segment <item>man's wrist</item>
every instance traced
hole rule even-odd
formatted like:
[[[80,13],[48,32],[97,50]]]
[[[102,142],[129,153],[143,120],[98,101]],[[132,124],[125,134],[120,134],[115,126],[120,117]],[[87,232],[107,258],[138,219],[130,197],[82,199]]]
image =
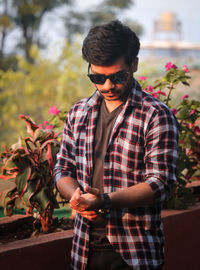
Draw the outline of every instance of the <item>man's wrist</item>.
[[[112,207],[112,203],[110,198],[108,194],[109,193],[103,193],[102,195],[101,193],[102,202],[102,206],[99,208],[95,210],[97,214],[103,217],[106,217],[106,215],[110,214],[110,211]]]

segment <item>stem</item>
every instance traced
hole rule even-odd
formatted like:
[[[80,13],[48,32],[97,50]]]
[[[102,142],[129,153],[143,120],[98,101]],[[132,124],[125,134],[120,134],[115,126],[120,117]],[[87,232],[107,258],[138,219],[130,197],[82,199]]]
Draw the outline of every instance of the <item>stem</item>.
[[[173,88],[173,83],[171,83],[169,90],[169,92],[167,98],[166,105],[168,106],[169,101],[172,90],[174,87]]]

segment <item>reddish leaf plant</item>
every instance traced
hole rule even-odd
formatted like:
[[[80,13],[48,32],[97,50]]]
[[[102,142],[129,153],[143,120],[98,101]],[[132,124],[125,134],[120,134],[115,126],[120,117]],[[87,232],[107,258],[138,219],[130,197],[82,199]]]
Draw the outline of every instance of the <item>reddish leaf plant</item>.
[[[56,133],[52,130],[48,129],[40,129],[29,116],[20,115],[20,118],[26,122],[28,128],[27,130],[30,136],[25,138],[20,138],[18,142],[9,149],[5,148],[5,150],[0,154],[3,161],[3,165],[1,169],[0,182],[1,182],[0,197],[0,201],[4,208],[4,213],[9,216],[12,215],[13,208],[25,208],[28,214],[32,214],[34,208],[38,211],[40,218],[43,232],[49,231],[52,223],[52,219],[53,209],[58,207],[55,194],[53,179],[53,168],[55,163],[56,155],[60,146],[59,138],[61,133]]]

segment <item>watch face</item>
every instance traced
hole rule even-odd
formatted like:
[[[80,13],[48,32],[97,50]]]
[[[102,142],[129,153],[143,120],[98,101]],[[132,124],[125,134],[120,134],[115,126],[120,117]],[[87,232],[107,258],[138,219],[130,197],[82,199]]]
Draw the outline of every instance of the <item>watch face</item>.
[[[105,208],[101,208],[94,211],[101,217],[105,218],[106,216],[106,215],[110,214],[110,209]]]

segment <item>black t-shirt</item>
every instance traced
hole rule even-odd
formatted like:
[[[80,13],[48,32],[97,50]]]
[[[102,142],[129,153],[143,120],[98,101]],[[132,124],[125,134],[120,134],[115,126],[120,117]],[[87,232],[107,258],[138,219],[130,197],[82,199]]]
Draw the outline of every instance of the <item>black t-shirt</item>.
[[[95,134],[94,151],[94,167],[92,183],[92,187],[98,188],[102,194],[103,192],[103,185],[104,165],[104,161],[112,130],[115,123],[116,119],[120,112],[122,108],[123,104],[121,105],[111,112],[108,111],[106,107],[105,101],[103,100],[101,105]],[[90,234],[91,237],[90,242],[92,245],[97,246],[101,245],[106,247],[109,243],[105,242],[106,228],[106,220],[102,218],[97,218],[92,224]]]

